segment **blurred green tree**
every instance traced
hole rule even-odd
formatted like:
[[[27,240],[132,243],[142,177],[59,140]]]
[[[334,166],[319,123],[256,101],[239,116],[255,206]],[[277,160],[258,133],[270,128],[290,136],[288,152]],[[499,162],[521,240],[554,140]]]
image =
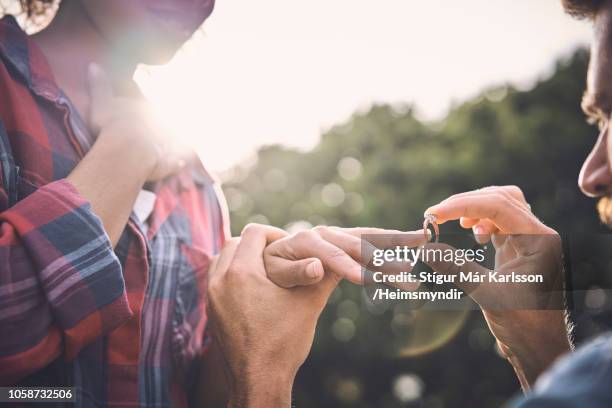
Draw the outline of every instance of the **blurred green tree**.
[[[231,211],[233,232],[237,235],[247,222],[263,222],[292,230],[319,224],[346,226],[372,226],[410,230],[420,228],[423,212],[427,207],[452,194],[490,185],[516,184],[522,188],[535,213],[546,223],[561,231],[581,232],[601,230],[592,201],[582,196],[576,184],[579,168],[595,139],[598,130],[586,123],[579,104],[583,90],[588,53],[579,49],[571,57],[558,61],[552,76],[537,83],[530,91],[520,91],[505,85],[485,90],[477,97],[451,109],[446,118],[434,123],[423,123],[417,119],[411,106],[374,105],[367,113],[356,113],[345,123],[335,126],[323,134],[319,143],[312,151],[302,152],[280,146],[263,147],[258,153],[256,164],[246,168],[238,167],[229,172],[224,185]],[[462,407],[498,406],[519,389],[510,367],[495,354],[493,341],[478,313],[442,315],[438,312],[414,313],[396,309],[378,315],[364,309],[360,288],[342,283],[322,317],[311,357],[301,372],[296,387],[298,406],[317,407],[399,407],[403,406]],[[402,358],[390,351],[403,346],[420,350]],[[406,317],[404,330],[388,331],[400,315]],[[456,225],[443,225],[446,231],[458,229]]]

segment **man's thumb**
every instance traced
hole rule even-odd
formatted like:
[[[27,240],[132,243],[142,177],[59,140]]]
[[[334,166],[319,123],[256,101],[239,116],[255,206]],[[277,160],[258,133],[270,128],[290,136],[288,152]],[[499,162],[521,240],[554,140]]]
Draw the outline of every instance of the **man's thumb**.
[[[97,63],[90,63],[88,67],[88,81],[90,101],[90,105],[88,118],[90,127],[97,132],[110,119],[113,99],[114,98],[111,80],[104,70]]]

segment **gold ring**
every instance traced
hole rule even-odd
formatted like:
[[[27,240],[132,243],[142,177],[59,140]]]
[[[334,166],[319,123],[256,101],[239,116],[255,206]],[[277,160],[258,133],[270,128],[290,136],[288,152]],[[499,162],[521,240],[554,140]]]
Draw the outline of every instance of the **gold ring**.
[[[439,227],[437,223],[437,217],[433,214],[426,214],[424,219],[423,226],[424,234],[426,242],[438,242],[439,238]],[[431,238],[429,233],[431,232]]]

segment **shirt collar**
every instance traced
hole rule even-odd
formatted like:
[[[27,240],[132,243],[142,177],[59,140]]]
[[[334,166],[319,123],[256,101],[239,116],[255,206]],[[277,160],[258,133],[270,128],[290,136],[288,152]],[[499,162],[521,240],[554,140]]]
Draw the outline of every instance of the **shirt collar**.
[[[59,98],[61,93],[56,83],[49,65],[44,55],[40,49],[28,35],[21,28],[13,16],[8,15],[0,19],[0,57],[18,79],[22,81],[36,94],[55,103]]]

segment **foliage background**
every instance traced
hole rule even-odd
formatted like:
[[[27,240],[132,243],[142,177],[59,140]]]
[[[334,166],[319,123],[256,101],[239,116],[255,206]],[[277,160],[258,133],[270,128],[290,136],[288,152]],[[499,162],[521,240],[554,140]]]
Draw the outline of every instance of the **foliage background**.
[[[580,166],[596,138],[597,129],[587,124],[579,108],[588,58],[587,51],[578,50],[570,57],[558,61],[553,75],[541,81],[530,91],[521,91],[505,86],[488,89],[473,99],[453,108],[443,121],[425,124],[416,118],[410,105],[399,106],[377,105],[324,132],[316,149],[302,153],[280,146],[269,146],[259,150],[256,164],[241,166],[226,174],[224,188],[230,205],[233,233],[237,235],[247,222],[267,223],[293,230],[319,224],[346,226],[372,226],[410,230],[419,228],[424,209],[451,194],[490,185],[516,184],[522,188],[535,213],[546,223],[566,234],[603,231],[594,211],[594,201],[583,197],[576,184]],[[300,372],[295,389],[296,405],[303,407],[498,407],[519,392],[519,385],[510,366],[497,355],[494,343],[479,312],[453,313],[408,311],[398,307],[383,312],[368,310],[364,305],[360,288],[343,283],[332,298],[319,323],[317,336],[310,358]],[[605,305],[599,302],[596,307],[585,308],[578,304],[576,337],[579,342],[605,329]],[[604,262],[603,266],[584,265],[587,286],[594,288],[605,284],[610,266]],[[451,231],[458,226],[444,225],[443,231]]]

